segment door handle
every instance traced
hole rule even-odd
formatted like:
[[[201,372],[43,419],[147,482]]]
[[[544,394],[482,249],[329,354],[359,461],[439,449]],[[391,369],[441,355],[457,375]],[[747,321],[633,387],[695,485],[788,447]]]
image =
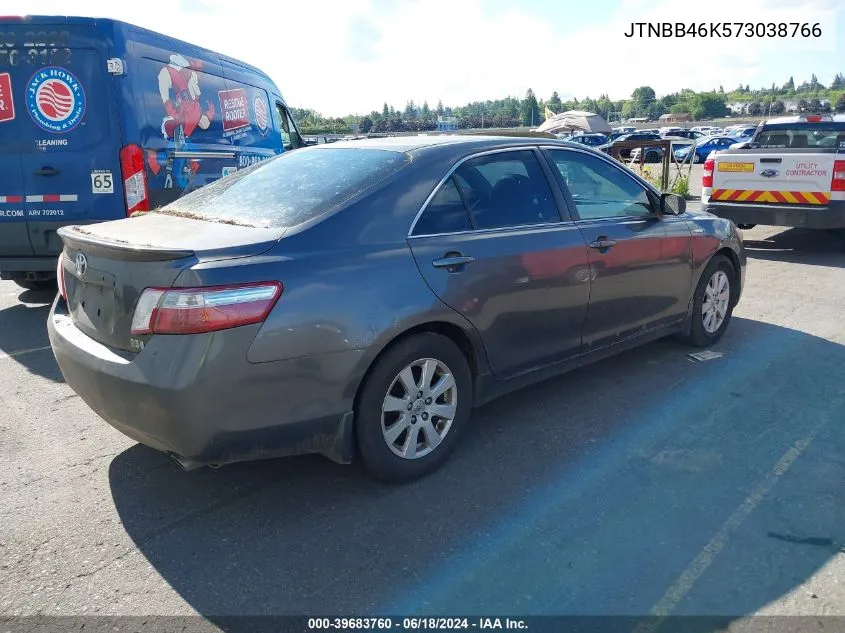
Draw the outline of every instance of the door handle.
[[[59,170],[49,166],[45,166],[41,168],[34,171],[35,175],[44,176],[53,176],[58,174]]]
[[[607,249],[617,244],[617,242],[603,236],[592,242],[588,245],[592,248],[601,250],[603,249]]]
[[[431,264],[436,268],[445,268],[450,272],[455,272],[465,265],[474,261],[474,258],[470,256],[456,255],[448,255],[434,260]]]

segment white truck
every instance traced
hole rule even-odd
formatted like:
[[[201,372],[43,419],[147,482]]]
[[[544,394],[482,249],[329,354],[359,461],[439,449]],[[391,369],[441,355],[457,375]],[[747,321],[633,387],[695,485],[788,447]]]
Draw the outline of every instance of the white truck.
[[[712,153],[705,162],[702,183],[702,208],[712,214],[730,219],[740,227],[746,229],[758,224],[826,229],[845,229],[845,115],[807,115],[775,118],[760,124],[750,141],[726,150]]]

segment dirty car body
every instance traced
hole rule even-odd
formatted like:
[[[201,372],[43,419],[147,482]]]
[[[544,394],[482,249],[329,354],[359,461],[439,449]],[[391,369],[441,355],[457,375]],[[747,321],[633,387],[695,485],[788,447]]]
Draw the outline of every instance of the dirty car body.
[[[64,248],[59,264],[60,291],[48,319],[49,339],[66,382],[107,422],[131,438],[174,456],[186,467],[305,453],[321,453],[340,463],[353,460],[360,392],[382,357],[400,341],[427,331],[454,341],[472,372],[471,402],[476,406],[517,388],[653,339],[690,330],[694,290],[710,260],[720,252],[736,266],[733,304],[741,291],[745,268],[740,235],[731,222],[704,213],[661,214],[659,192],[634,175],[622,174],[643,195],[639,215],[592,219],[578,216],[589,202],[562,176],[561,168],[572,178],[579,160],[599,161],[599,169],[623,170],[614,161],[582,146],[548,139],[440,136],[359,141],[308,148],[281,156],[224,179],[157,213],[95,225],[62,229]],[[508,220],[495,215],[455,220],[471,196],[456,198],[453,207],[435,205],[442,189],[464,173],[469,181],[483,173],[495,179],[514,165],[533,165],[532,178],[543,180],[545,216]],[[504,185],[493,196],[513,196],[496,214],[522,203]],[[486,185],[465,181],[465,192]],[[508,175],[506,186],[526,179]],[[429,218],[435,207],[445,215]]]

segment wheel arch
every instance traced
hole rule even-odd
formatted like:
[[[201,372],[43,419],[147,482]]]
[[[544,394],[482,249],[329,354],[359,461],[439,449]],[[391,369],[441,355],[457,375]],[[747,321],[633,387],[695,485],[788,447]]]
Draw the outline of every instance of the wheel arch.
[[[357,410],[361,393],[365,384],[380,360],[392,349],[398,344],[416,335],[424,333],[432,333],[439,334],[449,339],[458,346],[468,363],[474,384],[480,374],[485,373],[483,369],[486,363],[486,355],[467,331],[454,323],[447,321],[430,321],[415,325],[401,332],[388,341],[369,362],[366,369],[355,387],[355,392],[353,400],[353,410]]]

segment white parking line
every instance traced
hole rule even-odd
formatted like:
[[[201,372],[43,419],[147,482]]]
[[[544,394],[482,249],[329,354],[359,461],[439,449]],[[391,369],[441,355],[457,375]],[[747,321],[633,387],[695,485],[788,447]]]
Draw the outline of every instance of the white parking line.
[[[797,459],[807,448],[821,429],[825,426],[828,420],[826,416],[808,435],[798,440],[788,449],[771,470],[724,523],[718,531],[651,609],[650,614],[654,619],[642,623],[633,629],[633,633],[654,633],[661,625],[663,621],[688,594],[716,557],[726,546],[732,533],[745,521],[777,482],[782,475],[786,473]]]
[[[30,353],[42,351],[47,350],[52,348],[49,345],[40,347],[25,349],[7,353],[0,352],[0,360],[2,360]]]

